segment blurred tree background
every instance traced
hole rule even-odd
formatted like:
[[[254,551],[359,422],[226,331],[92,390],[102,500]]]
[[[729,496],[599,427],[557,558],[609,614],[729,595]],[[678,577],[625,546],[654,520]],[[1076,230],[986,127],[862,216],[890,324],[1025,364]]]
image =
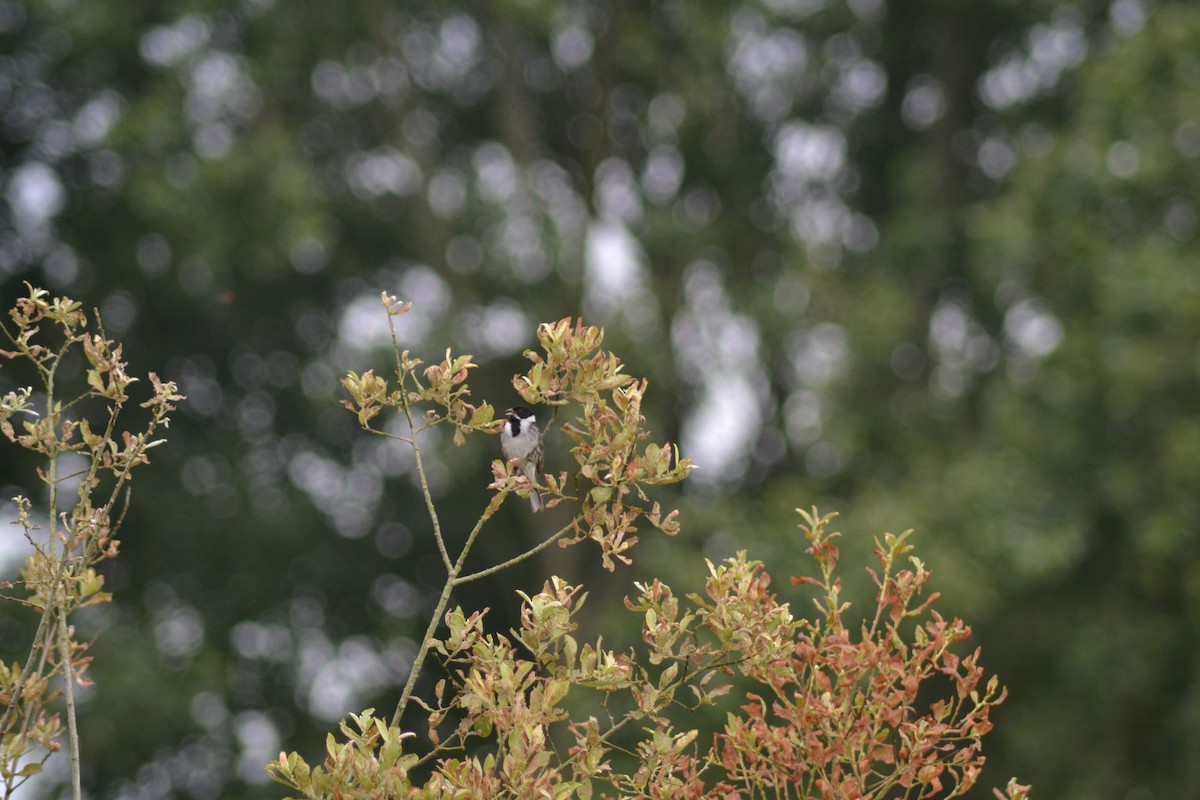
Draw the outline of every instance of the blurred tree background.
[[[504,408],[537,322],[576,314],[608,328],[608,345],[651,383],[651,425],[703,468],[680,495],[685,532],[678,540],[645,540],[638,566],[609,576],[586,546],[553,553],[527,575],[505,575],[460,601],[492,607],[497,628],[512,625],[513,587],[536,588],[548,569],[590,585],[594,611],[652,573],[682,587],[699,580],[700,560],[747,548],[780,579],[801,567],[794,506],[841,510],[845,554],[865,562],[872,534],[911,526],[949,609],[973,623],[988,666],[1010,685],[978,797],[1017,774],[1043,797],[1140,799],[1200,796],[1200,281],[1195,204],[1200,192],[1200,5],[1162,0],[871,0],[367,2],[0,0],[0,296],[6,309],[27,280],[99,308],[136,372],[159,371],[189,395],[153,468],[137,479],[120,556],[105,576],[117,600],[84,620],[99,641],[82,717],[85,781],[95,798],[275,798],[262,766],[285,745],[313,753],[345,712],[394,705],[440,573],[407,454],[359,432],[336,383],[343,371],[386,366],[388,341],[381,289],[416,302],[400,329],[413,353],[437,359],[446,345],[477,355],[476,395]],[[432,436],[433,481],[452,540],[479,514],[496,442],[476,437],[460,450]],[[514,502],[481,547],[500,560],[557,527]],[[26,641],[28,614],[11,606],[0,612],[0,648],[8,659]],[[34,492],[29,464],[5,454],[0,496]],[[0,549],[7,575],[23,557],[16,527]],[[26,380],[5,369],[0,391]],[[549,467],[568,464],[551,442]]]

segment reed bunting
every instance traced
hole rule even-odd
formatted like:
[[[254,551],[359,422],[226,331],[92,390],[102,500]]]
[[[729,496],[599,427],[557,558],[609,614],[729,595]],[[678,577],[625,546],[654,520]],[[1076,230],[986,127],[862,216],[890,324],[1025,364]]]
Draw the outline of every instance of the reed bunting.
[[[518,405],[506,410],[504,427],[501,432],[501,450],[505,461],[516,459],[520,462],[518,466],[534,486],[540,481],[544,463],[544,451],[539,429],[533,411],[525,406]],[[535,487],[530,496],[531,507],[534,512],[541,512],[545,507],[540,493]]]

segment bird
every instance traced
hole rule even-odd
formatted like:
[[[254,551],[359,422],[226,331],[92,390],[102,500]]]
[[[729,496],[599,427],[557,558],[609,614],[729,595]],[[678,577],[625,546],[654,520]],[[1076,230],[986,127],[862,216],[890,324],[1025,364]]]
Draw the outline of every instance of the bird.
[[[542,474],[544,462],[544,449],[534,412],[526,406],[519,405],[505,410],[505,423],[501,433],[501,452],[506,461],[515,459],[519,461],[518,467],[535,487],[531,493],[530,500],[533,512],[541,512],[545,507],[540,492],[535,488]]]

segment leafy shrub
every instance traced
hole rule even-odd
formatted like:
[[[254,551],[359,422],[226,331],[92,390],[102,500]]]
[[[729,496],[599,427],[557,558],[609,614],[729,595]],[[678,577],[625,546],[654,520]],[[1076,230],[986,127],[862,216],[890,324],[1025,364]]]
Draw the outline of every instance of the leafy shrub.
[[[456,558],[448,552],[422,464],[419,435],[434,425],[451,425],[459,445],[469,434],[498,432],[493,406],[469,403],[470,356],[451,356],[427,368],[396,346],[394,383],[372,373],[347,375],[348,406],[371,433],[399,439],[412,449],[447,580],[391,722],[369,709],[342,722],[340,740],[329,734],[325,763],[312,767],[297,753],[284,753],[267,768],[274,778],[305,798],[565,798],[955,797],[973,787],[984,762],[980,741],[991,730],[990,711],[1006,697],[996,677],[985,679],[978,650],[962,655],[958,648],[971,631],[960,619],[945,620],[933,607],[938,595],[926,591],[932,574],[911,553],[908,533],[878,539],[875,609],[852,624],[837,573],[838,549],[828,516],[800,511],[816,574],[791,580],[815,591],[813,616],[798,616],[772,592],[766,568],[741,553],[709,569],[704,593],[680,599],[660,580],[640,585],[625,607],[642,618],[642,647],[621,652],[572,636],[587,592],[555,577],[523,600],[520,627],[507,635],[484,632],[484,613],[448,606],[453,589],[527,559],[551,544],[597,543],[605,568],[628,563],[643,519],[671,536],[680,529],[676,512],[666,513],[647,497],[646,487],[684,480],[692,466],[672,445],[651,444],[639,410],[648,382],[623,375],[618,358],[602,350],[603,331],[566,319],[537,329],[542,353],[526,352],[533,366],[512,383],[524,401],[553,409],[546,436],[564,405],[579,407],[579,424],[563,423],[578,469],[544,477],[548,505],[570,504],[573,518],[548,539],[513,559],[471,574],[463,566],[478,534],[510,494],[527,495],[533,488],[520,469],[496,459],[492,465],[492,497]],[[438,654],[447,673],[426,699],[412,693],[430,650]],[[410,701],[426,711],[429,752],[416,751],[417,732],[399,727]],[[724,726],[705,734],[693,724],[700,707],[727,705]],[[371,421],[389,409],[404,416],[409,436],[372,429]],[[382,298],[391,321],[409,308],[386,294]],[[1012,781],[998,798],[1024,798],[1028,789]]]
[[[117,534],[129,496],[133,469],[149,463],[148,450],[166,441],[157,435],[169,425],[169,414],[181,398],[173,384],[150,372],[151,397],[139,405],[149,413],[139,432],[122,428],[130,400],[127,391],[139,378],[129,376],[120,345],[106,338],[97,312],[95,333],[87,333],[88,320],[79,303],[27,285],[29,293],[9,311],[10,324],[0,322],[0,330],[13,350],[0,349],[0,359],[29,365],[37,378],[38,392],[30,384],[0,396],[0,436],[39,457],[46,463],[35,472],[45,487],[46,531],[31,516],[33,505],[25,496],[16,497],[17,520],[32,550],[17,582],[3,582],[4,596],[38,613],[38,622],[25,662],[0,660],[0,775],[7,798],[31,776],[40,773],[46,760],[61,749],[61,736],[66,733],[71,757],[73,797],[80,798],[78,737],[75,718],[74,685],[87,685],[88,643],[76,640],[69,616],[77,609],[109,601],[97,564],[118,554]],[[66,389],[76,381],[71,359],[81,349],[86,363],[82,388]],[[67,717],[65,728],[54,701],[64,697]],[[62,486],[74,480],[74,497],[64,497]],[[72,472],[64,474],[67,455],[74,455]]]

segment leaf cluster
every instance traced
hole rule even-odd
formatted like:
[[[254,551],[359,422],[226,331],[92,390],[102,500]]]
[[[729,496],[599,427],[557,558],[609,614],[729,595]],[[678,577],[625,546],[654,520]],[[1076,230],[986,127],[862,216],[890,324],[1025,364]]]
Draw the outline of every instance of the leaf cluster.
[[[446,633],[433,643],[452,675],[436,684],[425,733],[435,748],[423,757],[403,749],[412,735],[365,712],[343,727],[344,741],[329,740],[325,764],[313,767],[292,752],[270,766],[272,776],[304,797],[526,798],[942,797],[960,796],[974,784],[983,761],[980,742],[991,728],[989,713],[1006,695],[994,676],[984,682],[977,651],[961,657],[953,646],[970,635],[961,620],[946,621],[931,606],[937,595],[922,598],[929,575],[917,558],[899,569],[908,536],[885,536],[875,553],[880,563],[874,617],[852,632],[843,621],[850,606],[838,598],[835,535],[815,512],[803,528],[820,575],[792,580],[819,587],[814,618],[798,618],[769,590],[770,579],[762,564],[741,553],[710,569],[703,595],[690,595],[684,604],[660,581],[640,585],[625,607],[643,618],[643,646],[618,653],[599,640],[581,644],[573,635],[586,592],[555,577],[533,596],[522,594],[521,626],[507,635],[486,633],[483,613],[454,608],[445,615]],[[736,686],[729,678],[737,672],[753,686],[719,731],[707,735],[689,722],[699,707],[716,704]],[[1013,782],[997,798],[1025,798],[1029,789]],[[415,769],[435,759],[431,776],[417,780]],[[591,705],[592,714],[579,715],[581,705]]]

